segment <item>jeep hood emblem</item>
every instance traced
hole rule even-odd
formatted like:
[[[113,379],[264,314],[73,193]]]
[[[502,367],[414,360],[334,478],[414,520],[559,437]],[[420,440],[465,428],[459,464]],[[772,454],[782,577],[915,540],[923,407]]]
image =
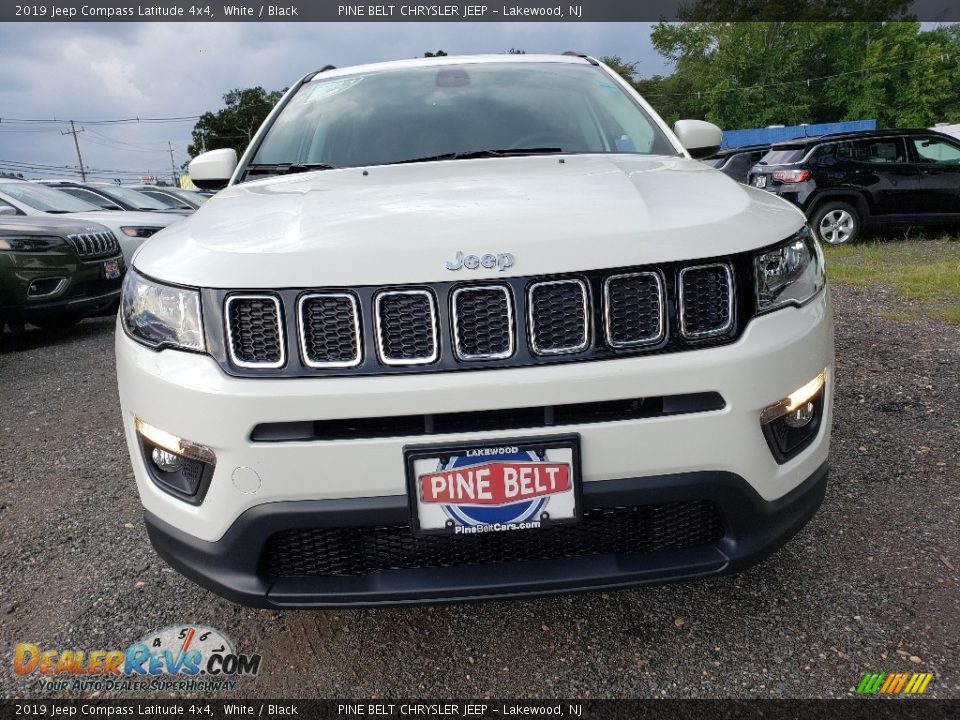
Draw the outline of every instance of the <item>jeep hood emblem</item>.
[[[452,271],[456,271],[462,268],[473,270],[479,267],[490,269],[496,268],[501,272],[511,267],[515,264],[515,257],[512,253],[484,254],[479,256],[471,254],[467,255],[458,250],[454,259],[445,263],[446,268]]]

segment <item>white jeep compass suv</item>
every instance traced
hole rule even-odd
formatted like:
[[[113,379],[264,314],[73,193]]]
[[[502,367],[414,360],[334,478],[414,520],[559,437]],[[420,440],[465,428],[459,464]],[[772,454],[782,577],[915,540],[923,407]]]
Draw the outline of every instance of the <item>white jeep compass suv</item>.
[[[833,374],[832,318],[821,253],[799,210],[774,196],[742,185],[693,159],[716,151],[721,132],[707,123],[681,120],[673,133],[629,84],[591,57],[569,54],[424,59],[312,72],[288,91],[238,161],[232,150],[212,150],[191,163],[194,183],[227,188],[137,253],[126,279],[115,347],[124,426],[150,537],[159,554],[182,573],[235,602],[272,607],[353,606],[546,594],[711,576],[742,569],[766,556],[800,529],[820,505],[826,485]]]

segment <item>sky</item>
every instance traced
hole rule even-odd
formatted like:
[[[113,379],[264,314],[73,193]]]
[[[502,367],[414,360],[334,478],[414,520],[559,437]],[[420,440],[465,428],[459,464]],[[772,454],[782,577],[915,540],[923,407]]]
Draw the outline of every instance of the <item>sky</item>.
[[[77,167],[76,150],[67,124],[15,123],[10,119],[75,119],[84,165],[94,169],[97,179],[135,180],[135,174],[155,175],[168,180],[171,174],[170,141],[177,169],[190,158],[186,152],[194,122],[146,123],[85,125],[83,120],[193,116],[222,107],[222,95],[235,88],[262,86],[268,90],[286,88],[306,73],[329,64],[342,66],[422,56],[424,52],[442,49],[451,54],[503,52],[513,47],[531,52],[561,52],[572,49],[598,56],[616,55],[637,62],[640,77],[669,73],[670,67],[650,45],[650,23],[266,23],[88,23],[0,24],[0,170],[11,171],[16,163]],[[68,178],[76,175],[51,169],[23,172],[28,177]]]

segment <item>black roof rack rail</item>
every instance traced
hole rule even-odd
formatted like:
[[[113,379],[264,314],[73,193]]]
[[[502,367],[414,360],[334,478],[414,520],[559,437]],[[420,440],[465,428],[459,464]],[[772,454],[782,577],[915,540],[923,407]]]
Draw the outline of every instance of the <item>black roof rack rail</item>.
[[[582,58],[588,60],[592,65],[597,66],[599,65],[598,61],[593,58],[585,53],[573,50],[569,50],[562,53],[562,55],[567,56],[573,56]]]
[[[304,77],[303,82],[308,82],[314,78],[318,74],[331,70],[337,69],[335,65],[329,64],[320,69]]]

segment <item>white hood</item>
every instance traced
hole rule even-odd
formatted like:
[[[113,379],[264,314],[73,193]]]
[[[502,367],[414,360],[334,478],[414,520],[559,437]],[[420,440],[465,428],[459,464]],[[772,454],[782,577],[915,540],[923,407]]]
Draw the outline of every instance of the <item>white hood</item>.
[[[137,269],[160,280],[202,287],[247,288],[372,285],[429,282],[557,273],[710,257],[758,248],[786,238],[805,222],[801,212],[776,196],[741,185],[695,160],[671,157],[582,155],[565,157],[545,156],[446,161],[313,172],[237,185],[220,192],[192,215],[145,243],[134,260]],[[516,263],[504,272],[483,268],[451,272],[444,265],[457,254],[512,253]]]

